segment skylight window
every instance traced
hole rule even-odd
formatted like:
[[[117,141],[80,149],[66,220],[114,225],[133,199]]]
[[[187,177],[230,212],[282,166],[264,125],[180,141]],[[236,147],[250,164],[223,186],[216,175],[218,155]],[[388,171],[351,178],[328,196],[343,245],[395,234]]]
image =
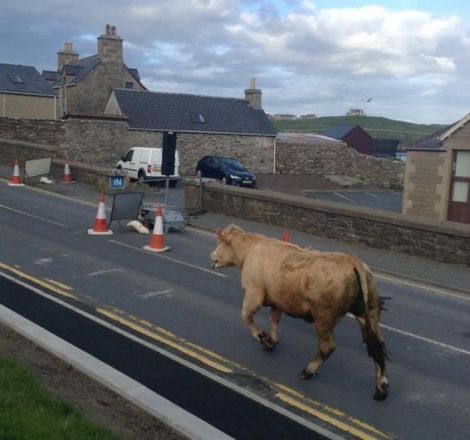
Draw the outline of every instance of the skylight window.
[[[191,112],[191,117],[193,122],[198,123],[205,123],[205,120],[202,114],[203,113],[197,112]]]
[[[15,83],[22,84],[24,84],[24,80],[19,75],[15,74],[10,74],[9,76],[11,80]]]

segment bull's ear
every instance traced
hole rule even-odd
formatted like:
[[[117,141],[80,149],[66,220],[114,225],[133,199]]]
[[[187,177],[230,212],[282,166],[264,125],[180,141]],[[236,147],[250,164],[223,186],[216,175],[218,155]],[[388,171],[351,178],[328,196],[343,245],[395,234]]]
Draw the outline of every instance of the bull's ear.
[[[219,242],[226,242],[226,236],[223,230],[222,229],[218,229],[216,232]]]

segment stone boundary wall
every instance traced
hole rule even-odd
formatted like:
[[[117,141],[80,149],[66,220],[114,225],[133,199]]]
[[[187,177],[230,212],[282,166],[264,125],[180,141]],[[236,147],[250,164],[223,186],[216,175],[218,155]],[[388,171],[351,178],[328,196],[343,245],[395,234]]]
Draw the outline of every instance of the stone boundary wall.
[[[202,194],[203,208],[209,212],[227,215],[279,226],[292,228],[316,235],[352,242],[358,242],[373,247],[391,250],[432,259],[440,262],[470,264],[470,226],[447,222],[413,220],[398,214],[364,208],[354,208],[344,207],[340,204],[324,202],[305,198],[258,190],[225,186],[213,183],[204,183]],[[196,206],[200,195],[200,189],[196,183],[186,182],[186,206]]]
[[[360,153],[341,142],[319,141],[315,140],[310,143],[304,142],[294,142],[278,141],[276,148],[276,173],[283,174],[316,175],[321,177],[330,176],[346,176],[361,180],[365,186],[384,188],[403,189],[405,166],[403,162],[398,160],[378,158]]]
[[[137,146],[146,147],[162,147],[163,136],[161,132],[149,131],[129,130],[125,119],[109,120],[109,117],[72,117],[66,120],[35,120],[0,118],[0,139],[13,140],[55,147],[57,157],[67,158],[79,163],[108,168],[113,168],[121,157],[129,148]],[[195,133],[178,133],[177,146],[180,156],[180,175],[195,175],[197,161],[205,155],[214,154],[236,157],[255,173],[271,173],[273,169],[274,147],[274,137]]]

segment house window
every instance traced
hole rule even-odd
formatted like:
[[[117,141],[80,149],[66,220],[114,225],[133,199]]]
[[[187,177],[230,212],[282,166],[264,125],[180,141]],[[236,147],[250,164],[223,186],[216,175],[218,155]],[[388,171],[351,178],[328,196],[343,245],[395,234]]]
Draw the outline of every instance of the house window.
[[[133,89],[134,87],[134,83],[132,82],[126,82],[125,84],[125,88],[128,89]]]
[[[203,116],[200,112],[191,112],[191,117],[193,122],[198,123],[205,123],[205,120]]]
[[[10,79],[15,83],[22,84],[24,84],[24,80],[19,75],[15,74],[9,74]]]

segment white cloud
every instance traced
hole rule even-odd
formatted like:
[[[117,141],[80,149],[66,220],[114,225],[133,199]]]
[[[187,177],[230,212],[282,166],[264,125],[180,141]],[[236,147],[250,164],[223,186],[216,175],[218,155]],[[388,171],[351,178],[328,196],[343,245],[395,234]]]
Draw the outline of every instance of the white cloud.
[[[425,10],[391,10],[379,5],[352,8],[320,8],[311,0],[284,0],[282,5],[261,0],[244,1],[230,0],[158,0],[104,0],[99,4],[85,0],[81,2],[79,13],[70,0],[43,0],[40,7],[32,0],[4,4],[0,21],[0,62],[35,65],[39,70],[55,68],[57,52],[65,41],[73,42],[75,50],[85,57],[96,52],[96,37],[103,32],[106,23],[116,24],[118,33],[125,41],[125,61],[129,66],[138,68],[144,82],[152,89],[242,97],[250,76],[258,76],[257,84],[263,91],[263,103],[267,111],[289,113],[344,114],[349,106],[359,107],[364,96],[375,95],[374,100],[367,109],[367,113],[388,116],[402,110],[404,118],[430,118],[437,114],[448,115],[448,119],[434,122],[449,122],[468,112],[467,104],[470,100],[470,82],[467,72],[470,67],[470,32],[466,21],[455,15],[439,16]],[[417,113],[412,110],[420,99],[421,108],[433,105],[433,109]],[[447,111],[437,111],[436,107],[446,107]]]

